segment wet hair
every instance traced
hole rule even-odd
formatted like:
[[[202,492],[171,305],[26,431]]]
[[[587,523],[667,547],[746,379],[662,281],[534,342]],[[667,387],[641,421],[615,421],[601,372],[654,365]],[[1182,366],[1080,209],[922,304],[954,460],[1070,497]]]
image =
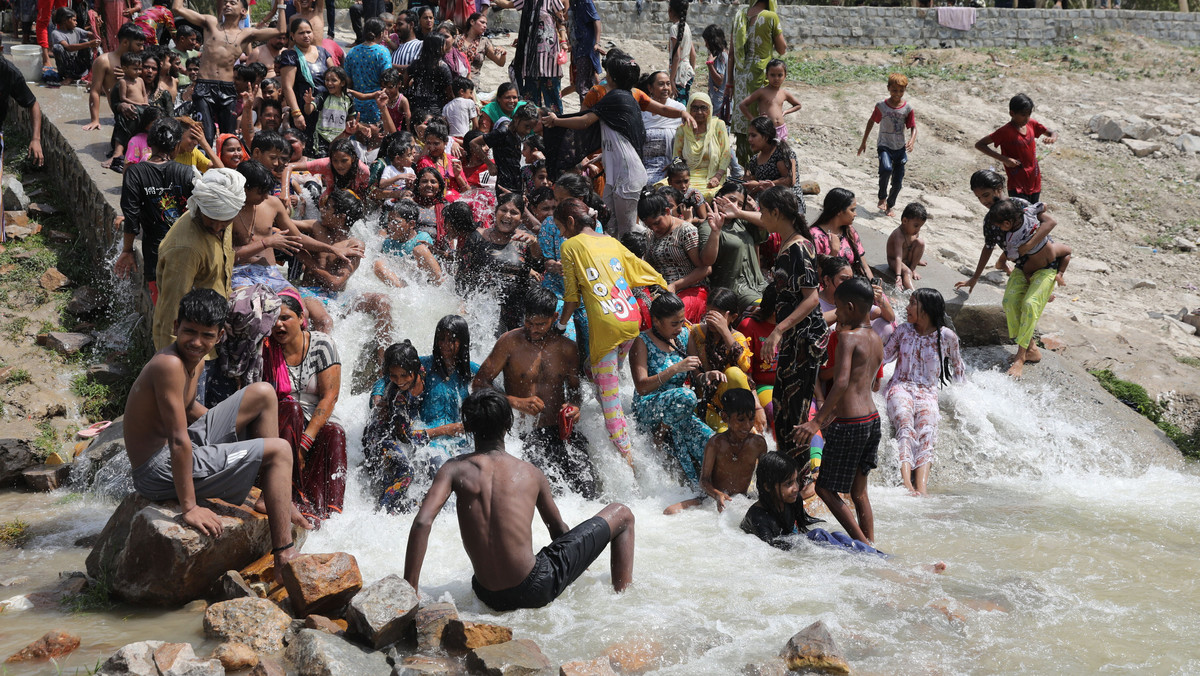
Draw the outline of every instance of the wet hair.
[[[685,160],[681,157],[677,157],[666,167],[665,176],[667,181],[673,180],[686,173],[690,176],[690,168]]]
[[[856,308],[869,310],[873,302],[874,294],[872,285],[863,277],[853,277],[840,284],[834,292],[835,299],[855,304]]]
[[[185,69],[194,67],[199,69],[200,63],[200,57],[189,57],[185,62]]]
[[[549,187],[543,187],[531,191],[527,197],[527,203],[531,208],[538,206],[547,201],[555,199],[553,189]]]
[[[159,106],[150,105],[143,109],[138,118],[138,130],[147,131],[153,124],[165,114]]]
[[[649,248],[649,238],[645,232],[635,231],[629,231],[620,237],[621,244],[638,258],[644,258]]]
[[[730,417],[736,415],[753,415],[756,409],[755,402],[756,397],[750,390],[742,388],[731,388],[724,392],[720,398],[721,407],[724,414]]]
[[[396,68],[389,68],[380,73],[380,86],[383,88],[394,86],[399,86],[401,83],[401,74]]]
[[[444,31],[449,34],[450,37],[456,37],[459,32],[457,25],[451,20],[447,19],[438,24],[435,29],[439,31]]]
[[[145,42],[145,36],[141,29],[137,25],[132,22],[126,22],[118,28],[117,37],[118,42],[127,40],[135,42]]]
[[[997,190],[1004,188],[1005,182],[1005,177],[1001,174],[992,169],[983,169],[975,172],[971,175],[970,182],[970,190],[988,189]]]
[[[290,144],[286,142],[282,134],[276,131],[265,130],[255,133],[251,145],[251,151],[266,152],[272,150],[276,150],[280,152],[287,153],[291,153],[291,148]]]
[[[389,161],[399,156],[403,155],[413,148],[414,140],[411,133],[401,131],[389,137],[383,145],[384,151],[384,157]]]
[[[526,210],[526,201],[523,195],[516,193],[506,193],[497,197],[496,210],[497,212],[501,206],[512,204],[522,213]]]
[[[443,210],[443,221],[447,230],[457,237],[467,236],[476,229],[476,225],[471,207],[467,202],[457,201],[447,205]]]
[[[244,160],[234,169],[238,172],[246,179],[245,184],[245,189],[248,190],[254,189],[264,191],[270,191],[273,187],[275,183],[274,175],[260,162],[253,160]]]
[[[707,300],[707,306],[723,313],[738,313],[740,310],[740,303],[736,294],[727,288],[721,287],[717,287],[710,290]]]
[[[283,111],[283,107],[281,102],[273,99],[262,99],[259,103],[259,116],[261,118],[267,109],[273,109],[277,111],[282,119]]]
[[[776,185],[764,191],[758,198],[759,207],[761,211],[770,210],[777,211],[786,219],[792,221],[794,230],[805,238],[811,240],[804,214],[800,210],[798,199],[795,194],[790,188]]]
[[[304,314],[304,309],[300,300],[294,296],[289,294],[282,294],[278,296],[281,304],[286,307],[298,317],[303,318]]]
[[[65,7],[61,7],[54,11],[52,22],[56,24],[61,24],[71,19],[76,17],[76,13],[70,9]]]
[[[147,133],[147,144],[152,150],[173,154],[182,139],[183,133],[183,128],[180,122],[172,117],[164,117],[155,121],[150,127]]]
[[[335,215],[346,215],[345,227],[348,229],[355,223],[364,218],[365,210],[361,200],[350,190],[336,189],[329,196],[329,202]]]
[[[180,23],[177,27],[175,34],[176,39],[183,37],[199,38],[199,32],[194,28],[188,24]]]
[[[362,37],[363,41],[368,42],[377,40],[382,36],[386,29],[384,22],[376,17],[372,17],[363,23],[362,32]]]
[[[673,13],[678,17],[678,21],[675,27],[675,38],[674,45],[669,55],[668,64],[675,63],[679,55],[679,51],[686,30],[688,30],[687,23],[687,17],[690,0],[669,0],[668,5],[669,12]],[[683,55],[686,59],[689,55]]]
[[[766,322],[771,316],[775,314],[775,308],[777,297],[777,292],[774,284],[768,284],[763,290],[759,304],[754,309],[750,316],[757,321]]]
[[[461,404],[461,417],[464,431],[473,435],[477,446],[482,443],[501,441],[513,425],[513,414],[511,405],[506,396],[492,388],[484,388],[470,394]]]
[[[234,68],[235,79],[253,84],[256,79],[257,71],[250,64],[238,64]]]
[[[531,134],[523,139],[524,144],[528,145],[535,150],[541,152],[545,152],[545,147],[542,136],[535,134]]]
[[[420,208],[416,203],[409,199],[402,199],[397,201],[391,206],[390,211],[401,219],[415,224],[419,218],[420,214]]]
[[[1023,93],[1019,93],[1011,98],[1009,104],[1009,109],[1010,113],[1023,114],[1031,114],[1034,109],[1034,103],[1030,97]]]
[[[724,52],[727,48],[727,41],[724,31],[721,26],[714,24],[710,24],[704,30],[702,34],[702,38],[710,52],[714,54],[718,54]]]
[[[445,315],[436,326],[434,334],[434,347],[432,355],[432,362],[433,370],[439,373],[456,372],[464,383],[469,382],[472,377],[470,358],[470,334],[468,322],[461,315]],[[443,336],[454,336],[459,341],[459,348],[453,364],[448,365],[444,362],[442,353],[438,346]]]
[[[670,207],[666,197],[658,192],[653,186],[646,186],[641,192],[637,206],[637,213],[638,219],[644,222],[648,219],[655,218],[668,214]]]
[[[421,372],[421,364],[417,350],[409,340],[406,339],[398,343],[393,344],[385,350],[383,358],[383,368],[385,377],[389,376],[392,368],[398,367],[415,376]]]
[[[424,133],[425,138],[433,136],[447,143],[450,137],[448,126],[439,122],[432,122],[426,126]]]
[[[128,69],[141,66],[144,59],[143,55],[139,52],[128,51],[121,55],[120,61],[122,69]]]
[[[556,221],[566,222],[569,219],[573,219],[575,223],[581,227],[596,228],[596,221],[589,213],[589,207],[581,200],[577,198],[571,197],[557,203],[553,216]]]
[[[332,66],[326,70],[324,77],[331,75],[339,78],[343,84],[343,95],[346,89],[350,89],[352,84],[351,79],[347,71],[342,66]]]
[[[785,483],[794,475],[799,472],[799,466],[793,458],[777,451],[772,451],[760,456],[755,472],[755,477],[758,491],[761,499],[770,503],[775,510],[781,510],[783,505],[776,505],[776,488]]]
[[[475,89],[475,84],[471,79],[460,76],[455,76],[452,81],[452,90],[456,95],[462,91],[473,92]]]
[[[281,84],[279,78],[264,78],[260,83],[260,88],[264,88],[271,87],[277,90],[281,90]]]
[[[254,81],[260,81],[265,78],[268,73],[268,70],[265,64],[258,62],[250,63],[250,67],[254,70],[255,76]]]
[[[190,290],[180,301],[177,317],[178,322],[186,321],[202,326],[223,328],[227,317],[229,304],[227,299],[212,289],[203,288]]]
[[[525,306],[525,317],[551,317],[557,313],[558,300],[553,291],[539,285],[530,288],[526,293]]]
[[[432,175],[436,178],[438,185],[438,191],[439,199],[445,202],[445,179],[437,168],[432,166],[428,166],[421,169],[417,172],[416,179],[414,186],[419,186],[420,180],[427,174]]]
[[[902,220],[907,219],[911,220],[924,221],[928,219],[927,211],[923,205],[917,202],[913,202],[906,205],[901,215]]]
[[[850,262],[845,257],[838,255],[817,255],[815,260],[819,273],[821,279],[827,278],[832,278],[844,268],[850,267]]]
[[[420,76],[433,77],[438,69],[438,64],[443,63],[446,38],[435,30],[423,38],[421,52],[409,67],[410,81]]]
[[[718,190],[715,196],[720,197],[726,196],[732,194],[740,194],[745,195],[745,187],[742,182],[734,180],[727,180]]]
[[[908,77],[901,73],[891,73],[888,77],[887,83],[889,87],[894,85],[903,87],[907,87],[909,83]]]
[[[560,188],[566,192],[572,197],[581,201],[587,207],[596,211],[598,219],[602,222],[608,221],[609,212],[600,196],[594,191],[592,183],[587,177],[573,173],[563,173],[555,182],[555,187]]]
[[[538,112],[536,107],[532,105],[524,105],[515,110],[511,116],[511,122],[508,128],[514,133],[516,133],[515,125],[524,122],[536,121]]]
[[[832,188],[824,199],[821,212],[813,224],[818,227],[833,220],[838,215],[851,207],[855,201],[855,194],[847,188]],[[845,226],[843,230],[843,236],[850,242],[852,251],[859,251],[861,246],[857,233],[852,226]],[[861,263],[861,257],[858,262]]]
[[[356,162],[358,159],[358,153],[350,139],[346,138],[340,138],[331,143],[328,154],[330,158],[336,153],[344,153],[351,157],[352,160]],[[330,165],[330,168],[336,177],[337,172]],[[352,166],[351,173],[356,169]]]
[[[684,302],[674,293],[667,292],[660,295],[650,304],[650,312],[652,319],[665,319],[684,311],[685,307]]]
[[[463,137],[462,145],[466,153],[468,160],[473,153],[471,149],[472,147],[472,143],[475,139],[483,136],[483,133],[476,129],[470,129]],[[485,161],[487,158],[487,153],[483,154]]]
[[[942,347],[942,328],[946,326],[945,303],[942,293],[932,288],[925,287],[914,290],[912,297],[928,317],[937,337],[939,372],[939,384],[949,384],[952,372],[949,357],[945,356]]]
[[[655,188],[655,192],[673,202],[676,207],[680,206],[683,202],[684,196],[682,192],[669,185],[662,185]]]
[[[1023,220],[1024,212],[1018,203],[1010,198],[1003,198],[996,201],[989,210],[985,218],[985,222],[991,225],[996,226],[1001,223],[1015,223],[1019,224]]]
[[[610,82],[613,86],[619,89],[630,90],[635,87],[640,77],[640,67],[632,57],[626,54],[618,56],[609,60],[605,67],[608,73]]]
[[[769,60],[763,73],[769,72],[773,68],[777,66],[783,68],[786,76],[787,70],[786,64],[783,60],[776,58]]]

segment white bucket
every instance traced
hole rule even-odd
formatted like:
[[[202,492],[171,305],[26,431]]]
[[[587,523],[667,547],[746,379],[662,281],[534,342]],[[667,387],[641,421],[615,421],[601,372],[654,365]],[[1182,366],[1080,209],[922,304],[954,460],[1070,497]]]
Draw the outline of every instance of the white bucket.
[[[22,73],[27,82],[39,82],[41,78],[42,66],[40,45],[12,45],[9,57],[12,62]]]

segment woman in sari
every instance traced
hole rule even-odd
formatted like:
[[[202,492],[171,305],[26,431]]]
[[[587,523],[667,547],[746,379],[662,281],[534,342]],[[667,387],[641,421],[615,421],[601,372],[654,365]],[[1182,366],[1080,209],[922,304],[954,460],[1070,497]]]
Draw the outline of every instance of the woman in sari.
[[[697,124],[694,130],[688,125],[681,125],[675,135],[675,155],[686,160],[690,172],[690,187],[701,193],[707,200],[711,200],[725,179],[731,159],[731,147],[725,123],[713,115],[711,100],[706,93],[692,93],[689,100],[688,111]]]
[[[787,49],[776,8],[776,0],[752,0],[752,4],[737,14],[734,21],[727,73],[731,73],[726,86],[725,101],[740,101],[767,83],[766,64],[771,58],[772,47],[781,56],[785,54]],[[749,160],[750,151],[746,137],[749,119],[736,113],[732,118],[733,131],[737,141],[738,160],[743,166]],[[753,116],[759,115],[756,104],[751,111]]]

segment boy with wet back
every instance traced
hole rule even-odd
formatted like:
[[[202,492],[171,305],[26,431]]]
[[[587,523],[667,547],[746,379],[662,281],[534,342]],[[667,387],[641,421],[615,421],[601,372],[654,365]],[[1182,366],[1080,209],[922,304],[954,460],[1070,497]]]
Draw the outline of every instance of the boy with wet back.
[[[821,468],[816,484],[817,493],[852,539],[874,545],[873,515],[867,491],[867,474],[877,466],[876,455],[881,436],[881,427],[878,412],[872,398],[872,386],[883,357],[882,341],[872,328],[869,318],[874,296],[871,285],[860,276],[844,281],[835,292],[838,338],[833,386],[815,417],[797,428],[794,433],[797,444],[804,449],[812,437],[824,428],[825,443]],[[858,523],[838,493],[851,494]]]
[[[665,515],[675,514],[685,509],[701,505],[709,497],[715,500],[718,511],[723,511],[732,496],[747,494],[759,458],[768,451],[764,437],[754,431],[756,407],[756,395],[748,389],[728,389],[721,397],[721,418],[728,425],[728,429],[711,437],[706,445],[699,479],[700,487],[706,495],[672,505],[664,510]]]
[[[410,530],[405,563],[405,579],[417,590],[433,520],[454,492],[462,541],[474,569],[472,586],[478,597],[494,610],[544,607],[561,594],[611,542],[611,578],[614,589],[620,593],[632,582],[634,546],[634,516],[626,506],[612,502],[592,518],[570,530],[557,509],[546,476],[535,467],[506,453],[503,441],[513,422],[512,409],[505,396],[490,388],[472,393],[462,404],[463,429],[474,436],[475,451],[448,461],[439,469]],[[535,555],[532,551],[531,523],[536,508],[554,540]]]
[[[125,411],[124,438],[136,492],[153,501],[178,500],[186,524],[213,538],[220,535],[223,528],[220,518],[197,501],[212,497],[237,505],[243,501],[261,472],[263,492],[255,509],[267,513],[276,568],[297,555],[291,536],[291,524],[312,527],[291,504],[292,451],[289,444],[279,437],[276,394],[270,384],[258,383],[247,386],[209,410],[195,400],[205,357],[221,340],[229,302],[213,289],[194,289],[181,298],[174,326],[175,340],[150,358],[130,390]]]

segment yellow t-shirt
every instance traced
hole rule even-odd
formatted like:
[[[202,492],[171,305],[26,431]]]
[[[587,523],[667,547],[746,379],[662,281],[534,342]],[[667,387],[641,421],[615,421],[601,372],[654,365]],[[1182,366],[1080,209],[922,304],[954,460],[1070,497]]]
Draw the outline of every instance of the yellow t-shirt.
[[[198,148],[193,148],[190,153],[184,153],[176,155],[175,160],[177,163],[190,166],[194,166],[201,174],[205,173],[212,165],[212,161]]]
[[[588,317],[590,358],[593,364],[620,344],[637,336],[640,329],[640,312],[632,292],[634,288],[656,285],[667,287],[667,282],[651,265],[635,256],[614,238],[583,233],[566,240],[561,247],[561,258],[564,280],[564,302],[582,302]]]

